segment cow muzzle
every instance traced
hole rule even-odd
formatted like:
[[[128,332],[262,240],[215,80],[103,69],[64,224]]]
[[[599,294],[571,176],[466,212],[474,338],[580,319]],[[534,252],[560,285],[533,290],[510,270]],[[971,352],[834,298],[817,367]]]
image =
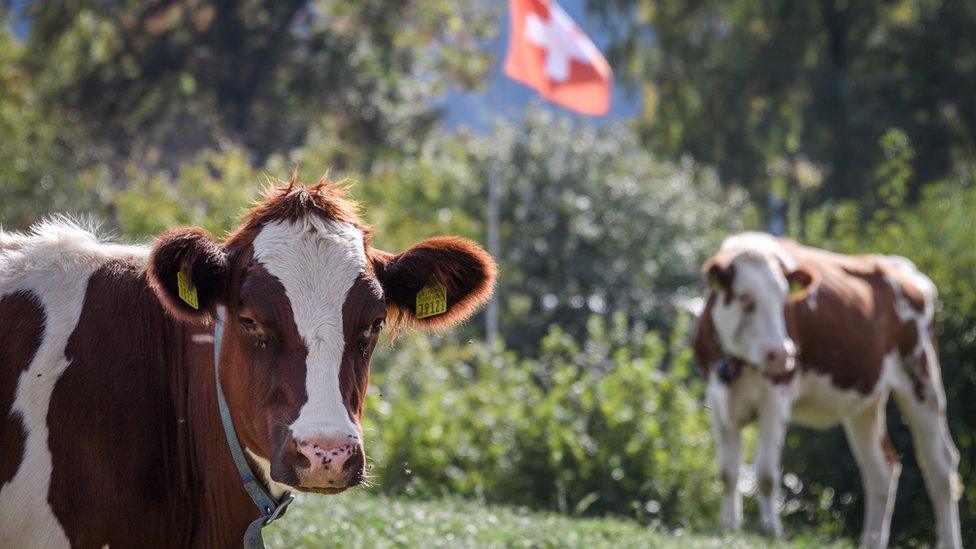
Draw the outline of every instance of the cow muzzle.
[[[789,349],[780,348],[768,350],[763,354],[763,370],[766,375],[775,376],[786,374],[794,369],[795,365],[795,353]]]
[[[336,493],[362,483],[364,479],[365,455],[364,448],[358,435],[348,434],[323,437],[290,437],[295,458],[295,472],[299,481],[298,488],[302,490],[327,493]]]

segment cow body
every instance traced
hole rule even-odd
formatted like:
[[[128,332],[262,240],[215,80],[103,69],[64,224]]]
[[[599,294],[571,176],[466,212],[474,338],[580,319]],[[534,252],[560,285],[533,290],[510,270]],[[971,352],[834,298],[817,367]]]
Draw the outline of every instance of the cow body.
[[[695,334],[694,353],[707,378],[707,392],[724,490],[722,524],[735,530],[741,526],[741,498],[737,486],[742,450],[740,431],[743,426],[757,420],[760,430],[756,459],[762,527],[777,536],[782,531],[776,507],[780,482],[780,455],[789,421],[819,429],[841,424],[862,473],[866,510],[861,544],[875,547],[886,546],[900,466],[885,429],[885,405],[892,394],[912,429],[915,448],[937,516],[939,541],[947,547],[961,546],[957,505],[961,487],[956,468],[959,457],[950,437],[945,417],[945,398],[936,350],[934,316],[936,293],[934,285],[905,258],[886,256],[842,256],[754,232],[730,237],[705,267],[713,286]],[[792,277],[804,280],[804,288],[788,295],[787,284]]]
[[[431,239],[397,256],[370,248],[367,234],[329,184],[306,187],[294,183],[269,190],[267,200],[253,210],[244,226],[219,245],[197,228],[166,232],[153,246],[124,246],[101,241],[90,232],[63,218],[36,226],[30,234],[0,233],[0,547],[239,547],[246,527],[260,515],[244,489],[230,453],[218,410],[214,364],[214,307],[227,308],[219,374],[235,426],[252,468],[275,498],[287,490],[335,493],[362,481],[364,454],[360,424],[370,356],[386,314],[410,316],[404,306],[429,279],[446,287],[447,313],[431,321],[444,325],[461,320],[486,298],[494,281],[494,264],[473,243],[451,238]],[[176,291],[177,271],[189,278],[195,296],[183,302]],[[421,319],[400,319],[422,326]]]
[[[0,495],[0,547],[114,546],[201,545],[229,546],[240,542],[240,533],[257,514],[238,481],[223,437],[215,399],[212,364],[212,337],[205,327],[187,327],[168,316],[146,282],[144,271],[149,249],[101,244],[89,233],[69,223],[54,223],[38,228],[35,235],[0,241],[3,269],[0,284],[0,317],[5,325],[0,335],[4,381],[3,390],[13,393],[2,401],[3,430],[0,434],[4,449]]]

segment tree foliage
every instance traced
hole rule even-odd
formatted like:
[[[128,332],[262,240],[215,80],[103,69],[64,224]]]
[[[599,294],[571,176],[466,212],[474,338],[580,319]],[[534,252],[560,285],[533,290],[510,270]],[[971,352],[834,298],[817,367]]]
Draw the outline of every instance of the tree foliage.
[[[503,329],[510,345],[524,351],[535,348],[552,324],[579,338],[586,332],[586,320],[592,314],[622,313],[630,320],[657,328],[669,328],[677,311],[688,307],[700,292],[699,265],[724,234],[739,227],[750,216],[745,193],[720,189],[713,172],[687,160],[678,163],[660,162],[640,145],[632,132],[618,125],[600,129],[542,113],[529,113],[518,126],[497,125],[490,139],[484,139],[473,149],[487,151],[480,155],[483,174],[496,178],[501,190],[502,219],[500,299],[504,305]]]
[[[174,168],[180,162],[227,139],[241,146],[260,164],[271,154],[286,152],[302,144],[312,126],[327,124],[336,139],[364,151],[385,146],[404,148],[415,144],[414,138],[429,130],[438,113],[430,101],[450,86],[473,86],[480,82],[489,59],[480,46],[493,30],[493,8],[468,0],[354,1],[272,0],[116,2],[78,0],[24,4],[10,16],[28,29],[18,66],[40,96],[44,116],[64,114],[84,132],[85,146],[111,162],[135,162],[145,168]]]
[[[976,153],[976,69],[976,5],[969,1],[868,1],[826,0],[814,2],[727,0],[678,1],[666,0],[590,1],[590,6],[618,31],[610,52],[620,73],[643,92],[646,107],[639,125],[647,142],[674,156],[690,151],[698,161],[718,166],[723,182],[746,185],[762,203],[771,192],[782,197],[788,187],[813,189],[806,201],[816,204],[825,199],[856,198],[873,207],[872,169],[883,157],[878,138],[894,127],[902,130],[917,147],[909,189],[913,198],[922,184],[950,175],[955,160]]]

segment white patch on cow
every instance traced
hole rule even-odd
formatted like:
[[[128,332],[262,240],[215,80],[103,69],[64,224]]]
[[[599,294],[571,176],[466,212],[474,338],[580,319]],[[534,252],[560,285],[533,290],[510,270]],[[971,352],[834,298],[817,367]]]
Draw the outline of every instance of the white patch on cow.
[[[816,429],[825,429],[838,424],[845,418],[858,413],[875,401],[880,393],[890,391],[892,375],[898,366],[897,354],[891,353],[884,358],[880,379],[871,392],[866,394],[854,389],[841,389],[834,384],[831,376],[812,371],[808,367],[796,381],[796,395],[792,410],[793,423]]]
[[[360,436],[345,406],[339,383],[340,366],[345,345],[342,308],[353,282],[366,270],[366,259],[362,232],[354,224],[324,220],[313,216],[298,222],[278,222],[266,225],[254,240],[254,256],[284,287],[292,308],[297,329],[308,349],[306,368],[306,392],[308,397],[291,427],[293,437],[306,439]]]
[[[934,321],[935,305],[938,293],[935,284],[925,275],[919,271],[913,262],[906,258],[898,256],[876,256],[876,259],[891,269],[896,270],[918,290],[923,294],[924,306],[922,312],[915,309],[907,297],[905,289],[893,277],[886,275],[885,280],[891,287],[895,296],[895,311],[902,322],[911,322],[915,324],[918,337],[916,345],[911,354],[915,360],[921,360],[925,354],[929,354],[933,365],[937,363],[935,351],[928,331]],[[930,374],[941,377],[940,369],[936,367]]]
[[[911,260],[900,256],[875,256],[880,261],[898,271],[918,289],[924,295],[925,306],[920,315],[930,322],[934,316],[935,303],[938,293],[935,285],[930,278],[923,274]],[[900,318],[905,321],[918,317],[920,313],[910,306],[907,302],[903,288],[888,277],[889,283],[900,298],[898,305],[898,313]],[[909,307],[906,311],[905,306]]]
[[[88,282],[92,274],[108,261],[117,260],[144,267],[149,248],[100,242],[93,232],[66,218],[56,218],[37,224],[28,234],[0,233],[0,298],[19,291],[29,292],[38,299],[45,315],[44,335],[32,362],[19,378],[11,413],[19,416],[26,433],[23,459],[14,477],[0,488],[0,547],[68,547],[68,540],[48,501],[53,466],[48,441],[48,410],[55,385],[69,364],[65,356],[65,347],[80,318]]]
[[[245,448],[248,455],[258,466],[259,472],[264,485],[268,487],[271,496],[276,500],[280,501],[285,492],[293,491],[294,488],[285,484],[279,483],[273,480],[270,473],[270,462],[266,459],[259,456],[250,450]]]

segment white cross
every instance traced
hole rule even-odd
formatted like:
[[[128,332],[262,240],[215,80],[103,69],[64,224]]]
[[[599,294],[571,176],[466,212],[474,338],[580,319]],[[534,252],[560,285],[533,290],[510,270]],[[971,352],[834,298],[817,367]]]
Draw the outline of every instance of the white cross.
[[[552,81],[561,83],[569,79],[570,61],[574,59],[587,64],[591,64],[591,55],[597,51],[592,42],[576,28],[575,22],[554,1],[550,8],[550,19],[542,20],[536,13],[530,13],[526,19],[525,36],[528,41],[546,51],[545,70],[546,76]]]

